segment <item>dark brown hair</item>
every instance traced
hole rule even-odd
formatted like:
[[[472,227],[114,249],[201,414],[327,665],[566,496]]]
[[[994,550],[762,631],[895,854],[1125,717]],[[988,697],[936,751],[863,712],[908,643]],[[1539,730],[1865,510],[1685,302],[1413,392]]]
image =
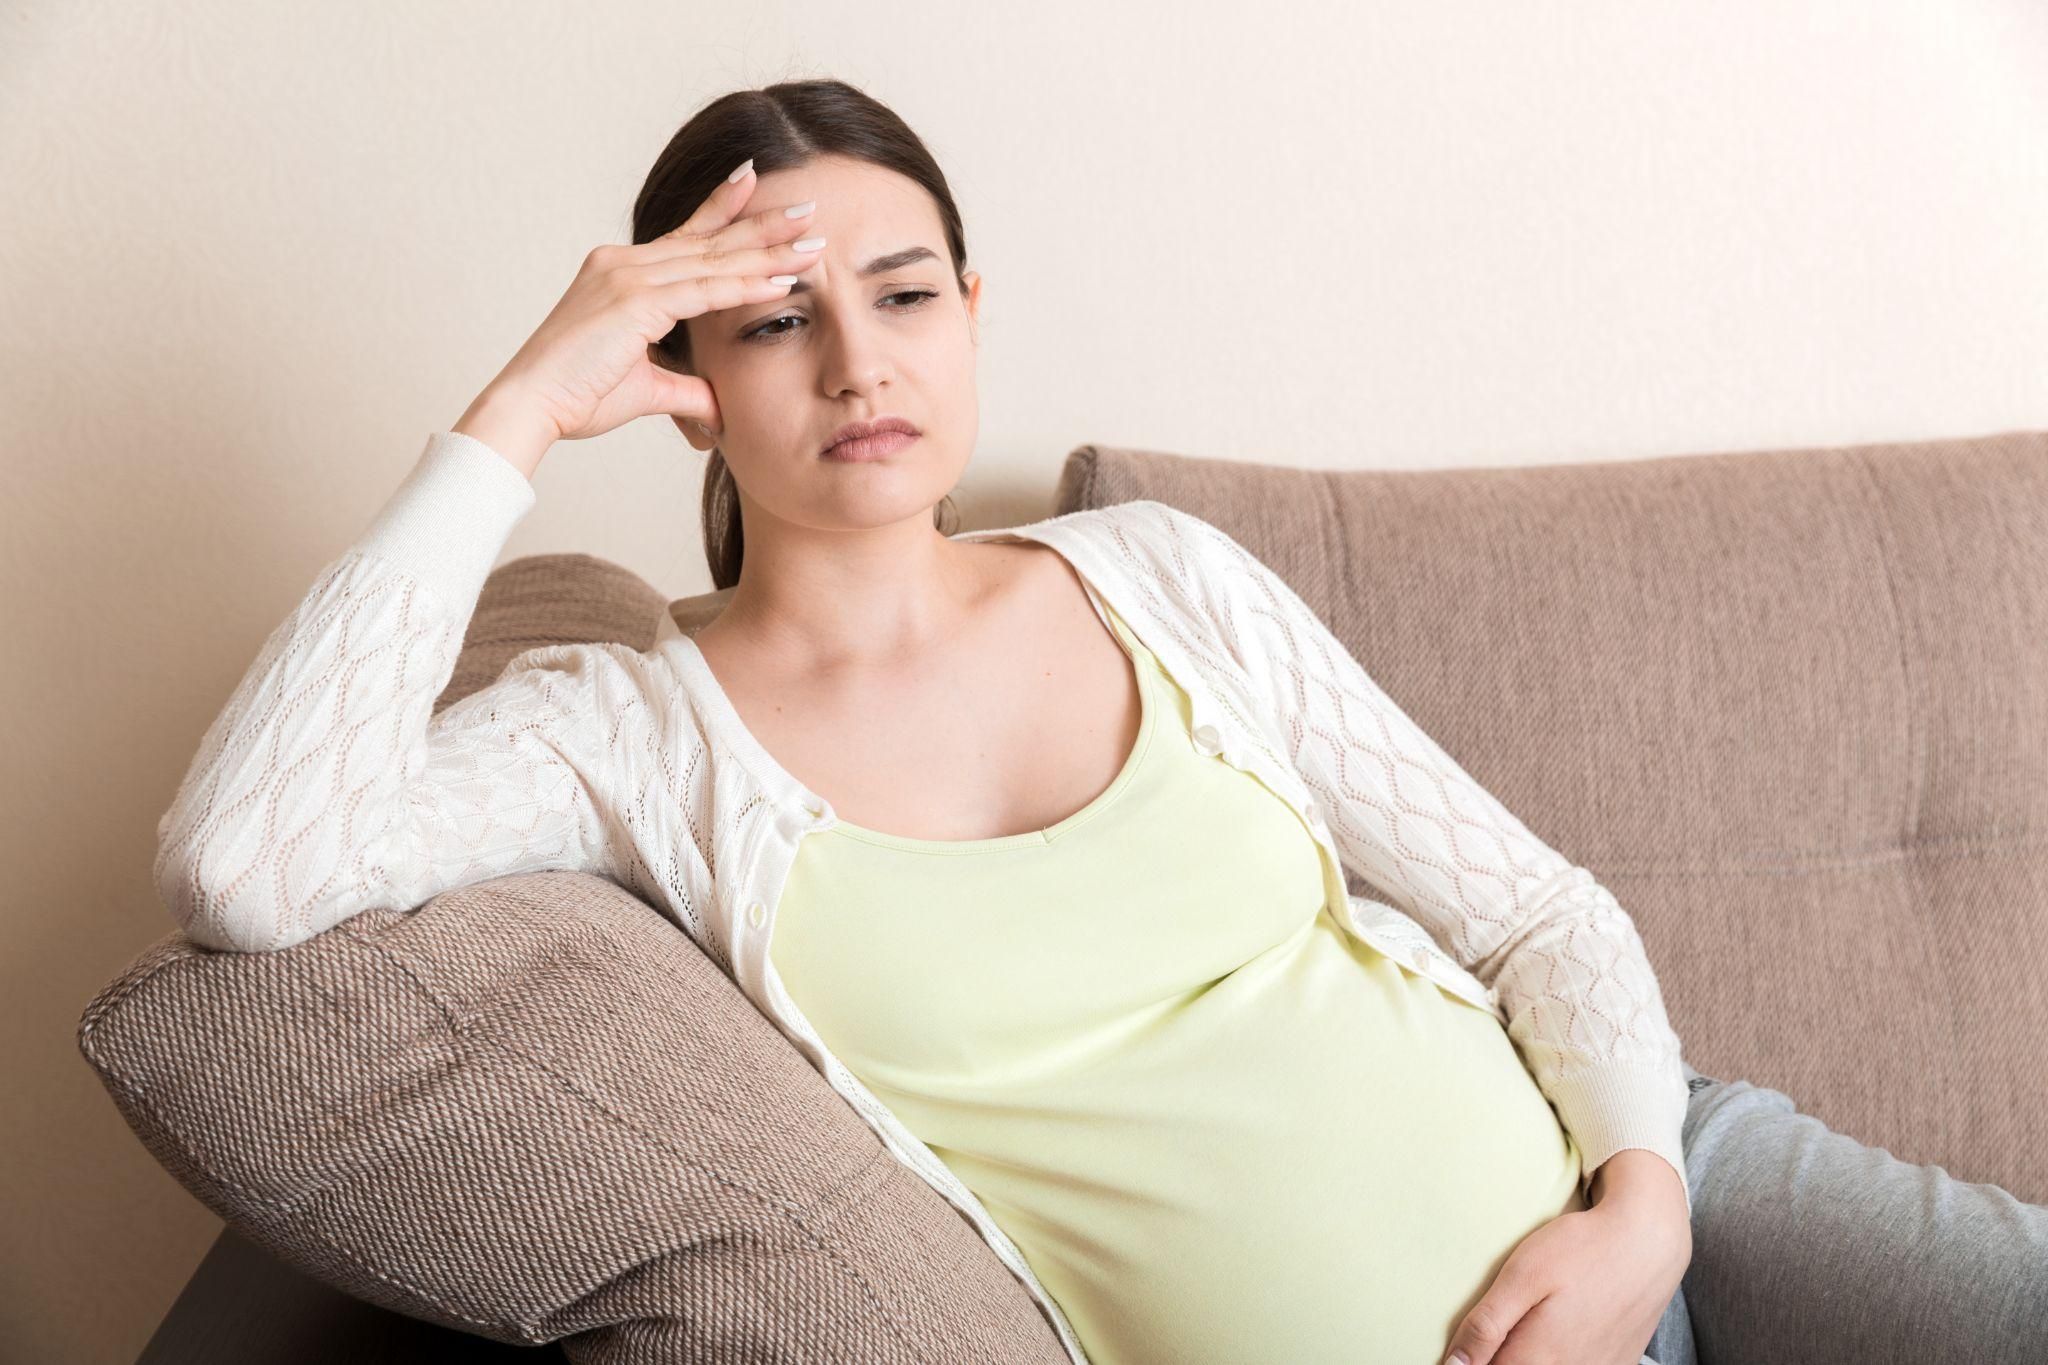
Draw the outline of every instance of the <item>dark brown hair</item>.
[[[893,111],[863,92],[837,79],[813,79],[724,94],[693,115],[671,138],[650,171],[633,207],[632,242],[642,244],[677,228],[722,183],[733,167],[751,156],[757,176],[798,166],[818,156],[835,155],[868,161],[901,174],[925,188],[936,205],[960,290],[966,293],[964,229],[943,173],[921,140]],[[703,534],[714,590],[732,586],[739,578],[744,546],[741,510],[733,477],[717,447],[710,453],[702,499]],[[655,347],[659,363],[680,371],[691,362],[686,323],[679,322]],[[944,515],[952,510],[950,493],[934,510],[934,525],[944,531]]]

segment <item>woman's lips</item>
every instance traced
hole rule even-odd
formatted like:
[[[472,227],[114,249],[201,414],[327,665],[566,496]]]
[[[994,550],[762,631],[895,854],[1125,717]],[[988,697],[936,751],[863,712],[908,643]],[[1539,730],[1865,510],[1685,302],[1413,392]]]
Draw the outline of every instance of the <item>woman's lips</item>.
[[[822,458],[845,461],[866,461],[880,459],[894,453],[917,439],[916,435],[890,429],[871,436],[847,440],[831,447],[824,454]]]

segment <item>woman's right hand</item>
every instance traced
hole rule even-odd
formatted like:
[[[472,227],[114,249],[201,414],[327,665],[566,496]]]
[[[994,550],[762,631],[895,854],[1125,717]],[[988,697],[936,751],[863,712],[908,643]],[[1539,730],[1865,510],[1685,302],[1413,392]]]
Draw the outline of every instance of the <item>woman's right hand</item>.
[[[758,182],[749,161],[737,181],[725,181],[677,228],[644,244],[603,244],[591,250],[563,297],[454,427],[493,445],[529,473],[552,441],[597,436],[642,415],[667,414],[698,423],[714,435],[723,428],[716,398],[707,380],[666,370],[652,361],[653,345],[685,318],[782,298],[790,286],[769,282],[772,275],[794,275],[816,262],[824,238],[815,238],[812,250],[797,250],[790,242],[806,233],[813,205],[794,218],[779,209],[738,218]],[[500,446],[485,431],[509,432]]]

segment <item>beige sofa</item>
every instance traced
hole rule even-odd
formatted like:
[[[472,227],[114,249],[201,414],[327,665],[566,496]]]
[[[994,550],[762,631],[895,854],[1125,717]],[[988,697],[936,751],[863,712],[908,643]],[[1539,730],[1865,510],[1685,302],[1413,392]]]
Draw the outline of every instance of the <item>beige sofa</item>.
[[[1156,497],[1220,525],[1285,576],[1399,703],[1541,836],[1596,872],[1638,922],[1694,1067],[1783,1089],[1839,1131],[2043,1204],[2048,1190],[2048,433],[2015,432],[1955,440],[1426,472],[1315,471],[1086,445],[1063,466],[1056,511]],[[169,934],[89,1004],[78,1041],[139,1138],[229,1228],[144,1359],[228,1361],[378,1359],[1060,1361],[1052,1329],[961,1217],[896,1163],[819,1077],[673,924],[608,880],[542,872],[456,889],[410,914],[375,909],[282,954],[214,954]],[[492,574],[442,705],[492,680],[512,654],[541,643],[605,639],[646,647],[662,597],[618,565],[575,554],[519,558]],[[685,631],[710,618],[723,596],[668,604]]]

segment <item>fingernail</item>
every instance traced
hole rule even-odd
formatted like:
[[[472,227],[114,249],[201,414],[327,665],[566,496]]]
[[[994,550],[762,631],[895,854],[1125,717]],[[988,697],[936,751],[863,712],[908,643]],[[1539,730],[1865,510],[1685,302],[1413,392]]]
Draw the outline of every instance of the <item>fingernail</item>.
[[[806,201],[799,204],[793,205],[784,210],[786,218],[796,218],[809,214],[815,208],[815,201]]]
[[[1453,1351],[1447,1359],[1445,1365],[1469,1365],[1469,1360],[1462,1350]]]
[[[803,252],[814,252],[822,249],[828,239],[823,236],[815,236],[798,240],[791,243],[792,249]]]
[[[750,157],[731,173],[727,178],[726,183],[736,183],[746,175],[752,167],[754,159]]]

